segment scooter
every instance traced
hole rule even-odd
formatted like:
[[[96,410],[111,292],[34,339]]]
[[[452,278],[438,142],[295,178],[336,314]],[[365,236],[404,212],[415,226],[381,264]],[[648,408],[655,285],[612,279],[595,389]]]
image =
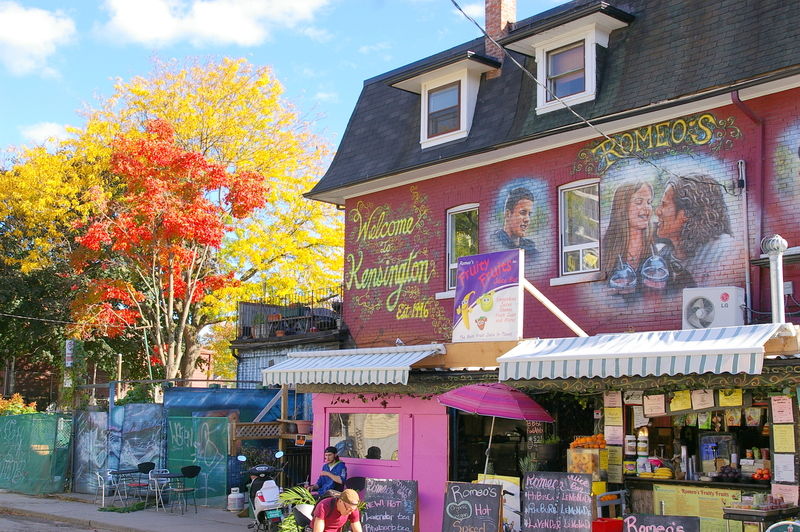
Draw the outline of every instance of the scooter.
[[[271,465],[259,464],[248,469],[247,473],[252,480],[248,488],[248,500],[255,519],[248,527],[259,532],[277,532],[284,517],[284,506],[279,499],[280,489],[275,481],[276,476],[285,468],[278,468]],[[284,453],[280,451],[275,453],[275,459],[280,459]],[[242,462],[246,459],[243,455],[237,458]]]

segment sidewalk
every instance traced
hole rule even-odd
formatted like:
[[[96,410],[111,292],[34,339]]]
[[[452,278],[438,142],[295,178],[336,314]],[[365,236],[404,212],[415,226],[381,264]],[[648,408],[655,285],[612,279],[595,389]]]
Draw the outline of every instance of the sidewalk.
[[[229,512],[219,508],[208,508],[199,506],[196,515],[192,506],[183,516],[176,508],[175,513],[155,511],[151,508],[129,513],[103,512],[98,511],[98,504],[93,504],[93,495],[75,494],[57,494],[45,496],[31,496],[0,490],[0,511],[20,515],[24,515],[56,520],[80,526],[118,532],[149,532],[158,531],[181,532],[245,532],[251,520],[237,517],[236,512]]]

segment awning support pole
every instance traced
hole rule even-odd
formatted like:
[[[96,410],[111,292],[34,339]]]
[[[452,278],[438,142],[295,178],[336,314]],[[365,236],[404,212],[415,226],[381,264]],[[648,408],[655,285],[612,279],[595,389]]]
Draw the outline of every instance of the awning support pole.
[[[522,279],[523,287],[541,303],[552,313],[578,336],[581,337],[588,337],[589,335],[584,331],[551,301],[526,279]]]

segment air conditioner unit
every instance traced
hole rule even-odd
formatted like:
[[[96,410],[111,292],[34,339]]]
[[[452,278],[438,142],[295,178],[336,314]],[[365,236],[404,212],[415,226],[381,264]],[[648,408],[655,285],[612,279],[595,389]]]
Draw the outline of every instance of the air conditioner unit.
[[[712,287],[690,288],[683,289],[682,322],[682,329],[700,329],[712,327],[720,327],[744,325],[744,289],[727,285],[722,287]]]

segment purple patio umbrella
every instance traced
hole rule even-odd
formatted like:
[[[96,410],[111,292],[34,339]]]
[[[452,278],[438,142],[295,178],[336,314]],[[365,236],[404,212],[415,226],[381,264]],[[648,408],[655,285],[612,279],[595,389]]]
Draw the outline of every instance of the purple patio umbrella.
[[[548,422],[554,421],[548,412],[526,394],[519,390],[502,383],[483,383],[467,385],[444,393],[436,397],[440,404],[460,410],[486,416],[492,416],[492,421],[487,449],[484,475],[488,469],[489,452],[492,440],[495,418],[499,417],[509,419]]]

